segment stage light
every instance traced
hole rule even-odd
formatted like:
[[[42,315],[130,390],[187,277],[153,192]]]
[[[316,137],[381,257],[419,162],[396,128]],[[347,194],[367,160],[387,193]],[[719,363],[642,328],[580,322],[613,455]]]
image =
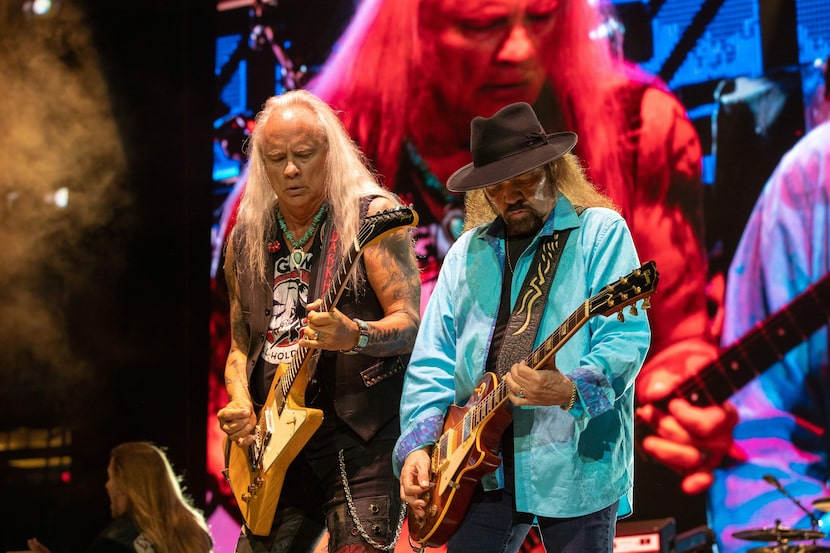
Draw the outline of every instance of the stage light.
[[[23,11],[26,16],[36,18],[45,18],[54,17],[60,9],[60,0],[26,0],[22,6]]]
[[[60,208],[65,208],[68,206],[69,198],[69,189],[66,187],[62,187],[51,194],[47,195],[46,199],[47,203],[55,203],[53,204]]]

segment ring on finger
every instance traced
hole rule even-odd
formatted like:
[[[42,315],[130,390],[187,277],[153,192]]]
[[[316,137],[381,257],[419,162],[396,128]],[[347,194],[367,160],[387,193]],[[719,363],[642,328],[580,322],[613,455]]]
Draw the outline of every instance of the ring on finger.
[[[525,390],[523,386],[520,386],[519,392],[515,395],[519,398],[523,398],[525,394]]]

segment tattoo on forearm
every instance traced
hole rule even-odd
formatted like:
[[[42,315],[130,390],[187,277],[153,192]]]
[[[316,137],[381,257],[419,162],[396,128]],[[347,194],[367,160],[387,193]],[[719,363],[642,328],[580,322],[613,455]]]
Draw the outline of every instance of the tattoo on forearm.
[[[416,298],[420,302],[420,275],[412,248],[412,244],[408,236],[396,233],[385,242],[379,253],[384,267],[388,267],[389,273],[384,281],[384,290],[392,290],[394,299],[409,299]]]
[[[408,347],[411,342],[409,337],[410,333],[409,331],[403,331],[397,328],[393,329],[385,330],[377,330],[373,332],[370,342],[376,345],[382,345],[396,351],[401,351],[408,350]]]

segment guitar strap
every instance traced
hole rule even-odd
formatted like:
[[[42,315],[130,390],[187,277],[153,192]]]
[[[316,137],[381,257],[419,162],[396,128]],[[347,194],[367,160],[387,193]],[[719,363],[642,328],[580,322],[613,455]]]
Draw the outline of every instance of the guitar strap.
[[[334,275],[339,270],[341,251],[339,245],[338,235],[334,223],[330,218],[331,210],[329,209],[321,230],[323,234],[321,242],[322,246],[321,253],[322,261],[311,274],[309,286],[309,301],[320,298],[324,290],[329,289]],[[308,366],[309,377],[314,378],[321,350],[315,350]],[[369,203],[376,196],[365,196],[360,198],[360,208],[361,220],[367,215]]]
[[[310,278],[308,300],[312,301],[320,297],[323,290],[328,289],[335,271],[337,270],[340,257],[340,251],[338,241],[338,234],[332,221],[325,220],[323,224],[323,229],[321,257],[323,262],[317,265]]]
[[[315,269],[311,272],[308,296],[308,301],[310,302],[321,297],[322,291],[328,288],[338,265],[339,256],[338,235],[333,222],[329,219],[330,209],[321,228],[322,235],[320,256],[322,263],[318,263]],[[322,350],[314,350],[306,367],[309,379],[314,381],[316,374],[316,370]]]
[[[341,251],[339,247],[338,234],[336,231],[334,223],[327,217],[323,224],[323,232],[322,243],[325,254],[324,262],[320,265],[318,265],[316,270],[312,272],[309,288],[310,291],[309,300],[320,298],[322,291],[329,288],[334,274],[339,268]],[[365,196],[360,198],[360,208],[361,220],[367,215],[369,203],[376,196]]]
[[[544,239],[537,250],[531,267],[525,279],[505,330],[496,365],[499,378],[503,377],[514,363],[525,357],[532,351],[542,315],[546,306],[551,285],[565,243],[572,229],[565,229]]]

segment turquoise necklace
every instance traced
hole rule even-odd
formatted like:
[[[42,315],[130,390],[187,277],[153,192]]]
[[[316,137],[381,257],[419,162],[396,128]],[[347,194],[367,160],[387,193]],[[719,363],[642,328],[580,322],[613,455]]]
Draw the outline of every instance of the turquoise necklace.
[[[305,234],[298,240],[294,236],[288,229],[282,214],[278,208],[277,215],[279,225],[285,237],[293,248],[291,256],[295,266],[299,267],[305,255],[303,248],[314,235],[322,218],[325,213],[328,206],[326,202],[324,202],[314,217],[311,225]]]
[[[423,159],[414,143],[408,140],[406,140],[405,145],[409,160],[414,167],[418,172],[425,186],[435,194],[441,197],[445,203],[452,203],[454,199],[457,199],[458,195],[450,193],[446,190],[444,186],[429,168]]]

